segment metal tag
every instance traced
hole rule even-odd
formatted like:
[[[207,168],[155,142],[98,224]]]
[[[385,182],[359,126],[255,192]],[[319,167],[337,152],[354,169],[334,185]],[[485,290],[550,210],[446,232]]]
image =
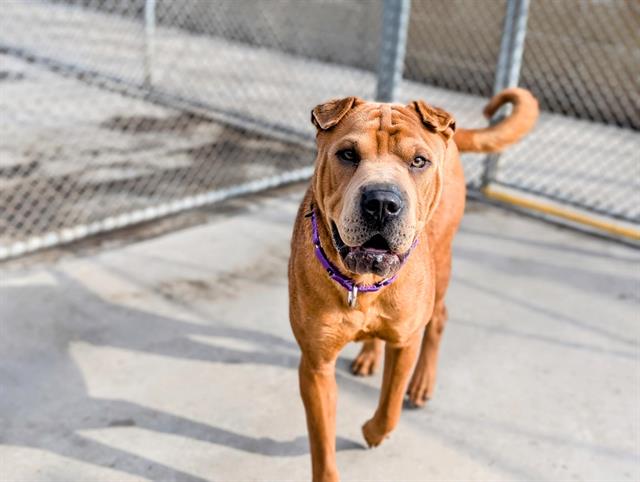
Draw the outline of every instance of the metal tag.
[[[351,290],[351,291],[348,292],[348,303],[349,307],[354,308],[356,307],[357,301],[358,292],[358,288],[354,283]]]

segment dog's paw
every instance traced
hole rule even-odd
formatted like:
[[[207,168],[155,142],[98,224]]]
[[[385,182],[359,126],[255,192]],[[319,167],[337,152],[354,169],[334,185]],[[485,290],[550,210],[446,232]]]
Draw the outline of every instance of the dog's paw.
[[[433,385],[431,382],[431,377],[428,375],[427,370],[423,370],[418,367],[417,366],[409,384],[407,392],[410,406],[416,408],[423,407],[433,394]]]
[[[357,376],[368,376],[373,375],[379,366],[380,356],[375,349],[370,349],[364,345],[361,351],[351,364],[351,372]]]
[[[362,432],[366,442],[369,448],[376,447],[381,444],[384,439],[388,437],[388,432],[379,429],[375,423],[373,419],[369,419],[362,427]]]

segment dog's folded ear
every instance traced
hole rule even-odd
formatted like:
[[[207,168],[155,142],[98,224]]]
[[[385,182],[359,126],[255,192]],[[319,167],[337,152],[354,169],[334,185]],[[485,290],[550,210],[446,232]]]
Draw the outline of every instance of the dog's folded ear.
[[[326,130],[331,128],[340,122],[341,119],[356,105],[360,104],[363,101],[357,97],[352,96],[340,99],[335,99],[319,105],[314,108],[311,113],[311,122],[320,130]]]
[[[433,132],[440,133],[448,140],[453,136],[456,127],[455,120],[451,114],[439,108],[430,106],[421,100],[411,102],[410,106],[414,108],[418,113],[422,121],[426,128]]]

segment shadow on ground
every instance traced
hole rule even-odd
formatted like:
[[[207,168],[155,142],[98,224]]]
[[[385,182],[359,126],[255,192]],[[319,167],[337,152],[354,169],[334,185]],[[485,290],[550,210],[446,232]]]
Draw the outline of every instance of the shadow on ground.
[[[115,467],[133,475],[162,480],[200,481],[204,480],[162,464],[100,443],[80,435],[80,431],[99,428],[135,426],[161,433],[176,434],[213,444],[219,444],[246,452],[276,457],[289,457],[309,453],[306,432],[291,440],[275,440],[269,437],[252,437],[125,401],[89,397],[83,376],[68,354],[68,346],[71,341],[119,348],[169,357],[217,363],[271,365],[293,370],[297,369],[298,357],[281,349],[297,350],[295,343],[260,331],[188,323],[108,303],[87,290],[74,279],[58,271],[56,275],[59,285],[65,287],[64,293],[56,286],[3,287],[0,291],[0,298],[45,301],[64,295],[70,308],[69,313],[50,313],[56,320],[44,319],[38,304],[28,307],[22,306],[21,316],[9,317],[3,322],[3,329],[12,334],[11,339],[27,337],[31,329],[52,330],[32,338],[34,344],[26,351],[12,346],[9,337],[0,338],[0,352],[16,356],[0,373],[3,389],[2,412],[13,416],[4,420],[0,443],[42,449],[62,456],[105,467]],[[254,341],[265,349],[252,352],[208,345],[189,339],[187,335],[219,336]],[[364,449],[364,443],[337,437],[337,450]],[[49,341],[55,344],[55,351],[47,345]],[[33,378],[25,379],[24,373],[33,374]],[[101,313],[103,318],[96,318],[95,313]]]

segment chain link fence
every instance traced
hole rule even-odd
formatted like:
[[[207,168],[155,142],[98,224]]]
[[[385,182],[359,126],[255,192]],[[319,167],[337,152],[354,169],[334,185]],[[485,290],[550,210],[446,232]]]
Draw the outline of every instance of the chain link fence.
[[[313,132],[308,113],[313,106],[332,97],[355,95],[373,100],[379,86],[378,67],[383,46],[381,23],[384,2],[345,0],[192,1],[158,0],[93,0],[37,1],[5,0],[0,21],[0,259],[292,181],[308,178],[313,169]],[[639,11],[633,2],[539,0],[532,3],[520,82],[536,94],[544,111],[535,133],[501,157],[492,182],[631,223],[640,223],[639,139]],[[506,9],[506,1],[413,1],[409,17],[403,79],[395,91],[398,102],[421,97],[454,113],[460,126],[473,127],[487,124],[480,112],[493,87]],[[487,160],[478,155],[463,156],[469,186],[480,188]],[[386,0],[396,5],[408,0]]]
[[[561,2],[532,2],[520,83],[531,90],[539,100],[544,113],[536,130],[526,143],[505,152],[495,182],[610,217],[635,223],[640,223],[640,76],[640,6],[637,2],[568,0]]]

